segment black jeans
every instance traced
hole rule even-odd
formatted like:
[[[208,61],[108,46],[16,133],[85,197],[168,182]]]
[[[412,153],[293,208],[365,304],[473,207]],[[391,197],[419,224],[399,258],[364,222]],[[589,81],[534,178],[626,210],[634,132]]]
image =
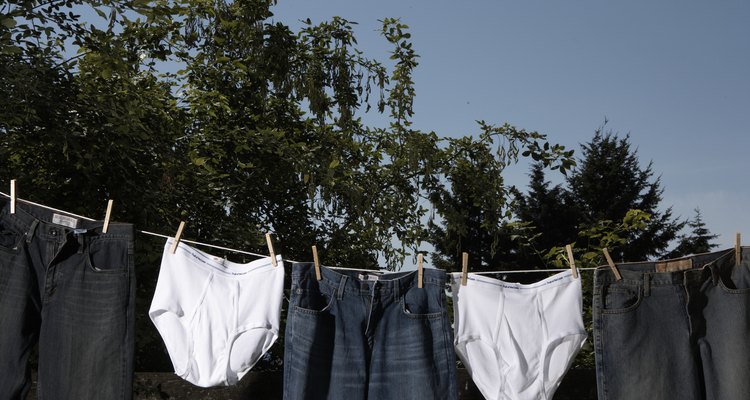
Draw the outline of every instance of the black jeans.
[[[102,223],[82,220],[23,203],[17,205],[15,214],[9,214],[7,198],[0,201],[0,334],[0,400],[25,399],[31,387],[29,355],[35,343],[39,342],[38,398],[59,400],[128,399],[132,397],[134,342],[134,304],[135,292],[133,226],[129,224],[110,223],[107,234],[102,233]]]

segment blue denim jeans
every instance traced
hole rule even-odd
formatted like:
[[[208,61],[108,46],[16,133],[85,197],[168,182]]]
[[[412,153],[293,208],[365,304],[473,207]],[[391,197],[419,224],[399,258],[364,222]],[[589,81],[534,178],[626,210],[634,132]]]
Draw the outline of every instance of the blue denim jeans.
[[[32,348],[38,341],[39,349],[38,384],[38,399],[72,400],[105,399],[130,399],[132,395],[134,340],[134,305],[135,283],[133,257],[133,227],[129,224],[110,223],[107,234],[102,234],[102,223],[80,220],[25,203],[17,204],[15,214],[8,214],[8,201],[4,199],[0,201],[0,321],[0,400],[24,400],[31,387],[29,357]]]
[[[666,262],[625,263],[617,265],[623,280],[616,282],[608,266],[595,270],[593,306],[595,351],[599,400],[649,399],[712,400],[735,400],[750,399],[750,249],[746,249],[740,267],[735,266],[734,250],[709,253]]]
[[[416,272],[396,273],[378,276],[355,271],[340,271],[322,268],[322,281],[316,279],[312,263],[297,263],[292,266],[291,295],[285,337],[284,374],[284,399],[400,400],[457,399],[456,364],[452,332],[445,303],[445,271],[424,269],[424,288],[417,288]]]

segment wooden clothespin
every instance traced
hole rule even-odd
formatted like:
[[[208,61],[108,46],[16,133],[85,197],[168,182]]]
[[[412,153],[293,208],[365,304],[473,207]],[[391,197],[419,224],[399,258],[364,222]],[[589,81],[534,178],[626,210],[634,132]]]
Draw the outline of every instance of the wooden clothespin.
[[[605,246],[602,250],[608,264],[615,277],[616,281],[620,281],[622,278],[620,273],[612,259],[606,247]]]
[[[469,255],[467,252],[463,252],[462,255],[462,270],[461,283],[462,287],[467,285],[468,273],[468,259]]]
[[[272,264],[275,268],[277,266],[277,262],[272,240],[270,232],[265,235],[269,252],[271,259]]]
[[[742,258],[741,243],[741,233],[737,231],[735,241],[735,266],[740,266]]]
[[[418,288],[423,288],[423,254],[419,253],[418,256]]]
[[[566,245],[566,248],[568,260],[572,271],[573,278],[576,279],[578,278],[578,274],[576,269],[575,262],[573,255],[572,248],[570,245]]]
[[[10,182],[10,208],[9,213],[11,214],[15,214],[16,206],[16,181],[17,180],[13,179]]]
[[[110,199],[109,201],[108,199],[108,203],[105,215],[104,224],[103,223],[102,233],[107,233],[110,220],[113,203],[113,199]]]
[[[317,251],[317,247],[313,244],[312,249],[314,266],[315,270],[316,278],[319,282],[322,279],[321,274],[320,265]]]
[[[173,254],[175,253],[179,243],[185,224],[185,222],[181,221],[176,234],[172,245],[171,252]]]

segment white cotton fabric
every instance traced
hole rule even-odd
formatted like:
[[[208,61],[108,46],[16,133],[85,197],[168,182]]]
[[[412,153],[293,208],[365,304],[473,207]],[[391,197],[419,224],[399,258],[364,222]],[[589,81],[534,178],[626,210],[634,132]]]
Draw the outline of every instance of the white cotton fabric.
[[[512,283],[469,273],[466,287],[461,285],[461,274],[453,274],[451,283],[454,303],[455,350],[484,397],[489,400],[547,400],[552,398],[563,377],[586,338],[582,317],[582,299],[581,280],[573,278],[571,271],[565,271],[533,284]]]
[[[157,284],[149,315],[163,339],[177,375],[198,386],[205,387],[234,384],[246,374],[278,338],[284,279],[284,270],[281,257],[277,257],[278,267],[273,267],[270,257],[243,264],[235,263],[210,255],[180,242],[175,254],[171,253],[171,238],[165,245]]]

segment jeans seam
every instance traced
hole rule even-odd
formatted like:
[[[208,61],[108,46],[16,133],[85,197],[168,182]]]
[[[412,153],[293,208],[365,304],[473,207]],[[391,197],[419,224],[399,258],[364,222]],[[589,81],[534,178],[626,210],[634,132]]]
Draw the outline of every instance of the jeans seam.
[[[593,306],[594,322],[595,360],[600,361],[595,365],[597,372],[597,380],[598,388],[604,400],[607,400],[606,383],[606,377],[602,337],[604,333],[602,310],[603,310],[603,298],[602,294],[604,286],[607,284],[606,282],[595,286],[592,298]]]
[[[282,383],[285,389],[286,389],[289,384],[291,370],[295,353],[296,352],[288,348],[286,341],[291,342],[294,340],[294,326],[295,314],[292,312],[293,306],[290,301],[290,306],[287,315],[287,325],[284,339],[285,343],[285,356],[287,351],[289,352],[289,359],[284,358],[284,374],[282,379]],[[283,390],[283,399],[288,399],[288,390]]]
[[[451,368],[451,362],[455,365],[455,351],[454,354],[454,359],[451,361],[450,352],[450,348],[452,348],[453,344],[452,340],[449,340],[450,338],[447,316],[441,320],[444,339],[444,348],[446,359],[446,366],[449,372],[448,387],[452,391],[449,394],[449,398],[453,395],[454,389],[452,385],[456,378],[455,373],[451,374],[456,368]]]
[[[608,396],[607,392],[607,388],[606,381],[607,371],[606,364],[604,358],[604,350],[602,346],[604,342],[603,338],[604,334],[604,330],[603,321],[600,314],[599,319],[599,334],[597,339],[599,347],[599,353],[601,361],[600,370],[601,368],[599,379],[600,377],[601,391],[603,396],[602,400],[606,400]]]
[[[127,293],[127,303],[126,307],[127,313],[125,324],[124,341],[121,351],[122,372],[121,377],[121,386],[122,390],[121,397],[125,400],[132,398],[132,378],[129,389],[126,384],[128,381],[128,375],[133,373],[129,371],[128,364],[128,350],[130,341],[133,340],[128,333],[132,331],[134,336],[135,305],[133,295],[136,287],[135,274],[134,255],[135,249],[132,241],[128,241],[128,258],[126,274],[129,285]],[[130,391],[130,396],[127,395]]]

